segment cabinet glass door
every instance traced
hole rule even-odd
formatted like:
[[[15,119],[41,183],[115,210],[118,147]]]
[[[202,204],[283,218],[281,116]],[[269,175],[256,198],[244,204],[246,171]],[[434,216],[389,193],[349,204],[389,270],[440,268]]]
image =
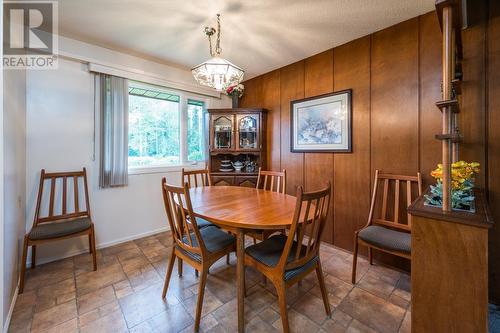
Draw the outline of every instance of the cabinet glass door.
[[[238,141],[239,149],[247,150],[259,149],[258,142],[258,115],[242,115],[237,117],[238,134],[239,132]]]
[[[213,123],[214,129],[214,140],[213,144],[215,149],[232,149],[232,140],[233,124],[231,116],[221,116],[214,119]]]

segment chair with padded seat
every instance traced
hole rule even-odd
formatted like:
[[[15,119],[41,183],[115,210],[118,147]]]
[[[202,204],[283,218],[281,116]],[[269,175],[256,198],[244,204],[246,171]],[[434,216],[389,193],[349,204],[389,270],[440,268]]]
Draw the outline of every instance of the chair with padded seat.
[[[195,187],[199,187],[212,186],[211,177],[210,172],[206,169],[190,170],[186,170],[182,167],[182,174],[181,178],[182,180],[182,184],[187,183],[189,188]],[[210,222],[201,218],[197,218],[198,228],[203,228],[209,226],[215,226]]]
[[[272,171],[268,171],[262,170],[259,166],[258,172],[258,176],[256,186],[257,189],[285,194],[286,192],[286,171],[284,168],[282,172]],[[277,232],[284,231],[282,230],[257,230],[248,232],[247,235],[253,238],[254,245],[259,240],[264,240],[268,238],[273,234]]]
[[[182,167],[182,174],[181,178],[182,180],[182,184],[187,183],[189,188],[198,187],[212,186],[211,176],[209,171],[207,168],[203,169],[193,170],[186,170]],[[209,226],[214,226],[219,227],[212,223],[202,218],[198,217],[197,220],[197,224],[198,228],[202,229]],[[228,254],[226,258],[226,263],[229,264],[230,262],[230,254]],[[178,265],[182,266],[182,260],[178,260]],[[198,276],[198,271],[196,270],[194,275]]]
[[[328,296],[324,281],[319,251],[321,242],[321,236],[324,229],[329,208],[331,191],[331,186],[329,182],[327,186],[320,191],[304,193],[301,186],[297,190],[297,197],[296,206],[291,226],[288,235],[278,234],[246,248],[244,261],[246,266],[252,267],[260,272],[273,283],[277,292],[282,322],[283,332],[289,332],[289,328],[286,297],[286,288],[304,279],[309,273],[316,271],[326,313],[330,317],[331,311]]]
[[[178,262],[184,261],[201,273],[200,279],[195,318],[195,331],[199,330],[203,302],[204,292],[208,271],[211,265],[224,256],[236,250],[236,240],[234,236],[229,234],[214,226],[207,226],[203,228],[199,228],[197,222],[198,219],[194,216],[189,195],[189,188],[186,182],[183,187],[177,187],[166,184],[166,178],[162,178],[162,190],[165,208],[172,236],[174,241],[174,245],[167,268],[162,298],[166,297],[175,259],[177,258]],[[178,271],[179,276],[182,276],[182,265],[180,265]]]
[[[359,244],[363,245],[368,247],[368,252],[370,265],[373,265],[373,249],[388,253],[405,258],[411,259],[411,215],[404,211],[412,202],[412,201],[422,194],[422,181],[420,172],[415,176],[411,176],[388,174],[384,174],[376,170],[371,203],[367,224],[361,229],[355,232],[354,237],[353,265],[352,270],[352,283],[356,284],[356,272],[358,249]],[[383,186],[382,201],[380,202],[378,193],[381,186]],[[406,207],[404,210],[400,210],[402,201]],[[380,210],[380,214],[375,214],[375,210]]]
[[[31,268],[36,268],[36,250],[38,245],[63,239],[76,237],[84,235],[88,235],[89,245],[89,250],[93,257],[93,266],[94,272],[97,268],[94,225],[91,217],[86,170],[84,167],[82,171],[70,172],[46,173],[44,169],[41,170],[40,182],[35,212],[34,221],[31,230],[24,237],[19,293],[23,293],[26,268],[27,252],[30,245],[32,248],[32,255]],[[48,205],[47,212],[43,209],[46,197],[44,190],[45,183],[49,183],[50,189],[48,196]],[[80,183],[83,183],[83,196],[80,196]]]

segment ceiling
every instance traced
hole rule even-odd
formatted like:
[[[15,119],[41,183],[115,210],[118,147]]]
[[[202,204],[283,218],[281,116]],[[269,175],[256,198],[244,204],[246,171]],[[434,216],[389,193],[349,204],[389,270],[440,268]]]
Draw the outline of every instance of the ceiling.
[[[221,45],[224,58],[245,69],[247,78],[259,75],[414,17],[428,12],[434,9],[435,0],[221,0],[60,0],[59,5],[59,31],[61,35],[146,58],[158,62],[189,69],[209,58],[208,43],[203,31],[206,25],[215,26],[217,13],[222,14]]]

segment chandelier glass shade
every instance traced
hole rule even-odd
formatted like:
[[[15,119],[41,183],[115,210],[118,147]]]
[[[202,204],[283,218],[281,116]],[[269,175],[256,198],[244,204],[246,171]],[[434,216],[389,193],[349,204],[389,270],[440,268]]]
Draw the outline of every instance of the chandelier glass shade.
[[[192,69],[192,73],[197,82],[202,85],[212,87],[219,91],[225,90],[230,86],[239,84],[242,80],[244,75],[244,71],[238,67],[226,60],[217,56],[216,56],[197,66]]]
[[[219,91],[224,90],[231,86],[239,84],[243,80],[244,72],[241,68],[224,59],[220,56],[222,51],[220,47],[220,16],[218,13],[217,18],[218,29],[217,30],[217,39],[214,53],[212,49],[211,36],[215,34],[216,30],[214,28],[206,27],[205,32],[209,40],[210,52],[212,58],[195,67],[191,70],[195,79],[199,84],[213,88]]]

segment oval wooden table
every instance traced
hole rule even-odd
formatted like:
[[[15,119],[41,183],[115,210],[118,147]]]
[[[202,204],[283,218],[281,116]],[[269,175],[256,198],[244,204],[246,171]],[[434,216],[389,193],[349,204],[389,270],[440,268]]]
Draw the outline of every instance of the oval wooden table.
[[[234,233],[237,237],[237,284],[238,316],[238,332],[244,332],[244,259],[245,244],[244,235],[246,231],[258,229],[285,229],[291,225],[296,203],[296,198],[292,196],[258,189],[234,186],[208,186],[189,189],[194,215],[205,219],[221,227]]]

